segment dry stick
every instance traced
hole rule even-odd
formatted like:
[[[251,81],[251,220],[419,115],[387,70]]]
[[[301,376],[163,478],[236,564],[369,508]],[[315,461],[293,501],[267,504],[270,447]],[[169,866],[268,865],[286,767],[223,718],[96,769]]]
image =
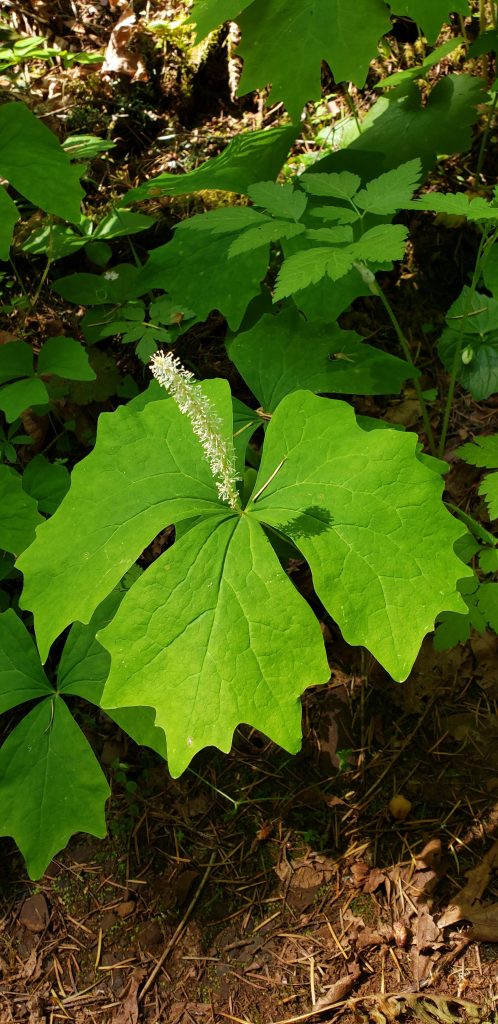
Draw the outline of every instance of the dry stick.
[[[211,872],[217,852],[213,851],[203,876],[182,918],[143,987],[138,995],[138,1003],[142,1002],[147,992],[152,985],[160,970],[180,936],[198,900]]]

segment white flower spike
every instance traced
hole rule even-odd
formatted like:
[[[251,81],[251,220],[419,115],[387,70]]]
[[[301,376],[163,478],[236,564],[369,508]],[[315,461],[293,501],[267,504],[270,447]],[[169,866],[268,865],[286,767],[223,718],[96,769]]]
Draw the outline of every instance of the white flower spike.
[[[201,444],[215,482],[220,500],[226,502],[235,510],[238,506],[237,479],[233,454],[222,435],[221,424],[211,404],[202,391],[191,372],[184,368],[178,358],[169,353],[158,352],[153,355],[150,366],[152,373],[161,386],[167,389],[183,414],[189,417],[193,430]]]

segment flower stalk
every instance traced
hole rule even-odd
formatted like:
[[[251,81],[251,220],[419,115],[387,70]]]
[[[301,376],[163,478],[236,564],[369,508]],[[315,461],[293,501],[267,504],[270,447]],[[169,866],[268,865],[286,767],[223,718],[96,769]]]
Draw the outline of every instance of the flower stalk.
[[[201,444],[207,461],[214,479],[220,500],[229,504],[232,509],[237,509],[239,502],[236,484],[237,478],[233,449],[227,443],[223,436],[222,425],[213,407],[190,371],[185,369],[178,358],[169,353],[158,352],[152,357],[150,366],[153,375],[160,385],[168,391],[182,413],[188,416],[194,432]]]

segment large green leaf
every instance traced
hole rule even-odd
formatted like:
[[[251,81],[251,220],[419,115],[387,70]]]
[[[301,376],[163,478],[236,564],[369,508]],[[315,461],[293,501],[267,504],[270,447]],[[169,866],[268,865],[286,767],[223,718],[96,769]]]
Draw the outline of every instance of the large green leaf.
[[[39,529],[35,542],[17,564],[26,577],[22,600],[24,606],[34,611],[37,639],[42,661],[46,658],[50,645],[68,624],[76,620],[87,623],[96,607],[110,592],[155,536],[168,525],[201,514],[211,515],[220,511],[216,487],[201,446],[187,417],[182,415],[172,399],[148,402],[140,412],[130,404],[100,418],[96,444],[90,455],[74,468],[70,491],[52,518]],[[217,409],[231,439],[231,400],[228,385],[219,380],[204,383],[203,389]]]
[[[141,572],[132,570],[119,585],[97,608],[88,625],[76,623],[71,628],[60,659],[57,675],[58,690],[65,695],[76,695],[100,707],[104,685],[110,670],[110,655],[96,639],[96,632],[110,622],[127,590],[133,581],[138,578]],[[106,709],[106,713],[138,744],[149,746],[166,760],[167,754],[165,736],[163,730],[155,726],[153,710],[147,707],[135,706],[131,708]]]
[[[96,374],[89,364],[87,353],[81,344],[73,338],[64,336],[65,337],[54,337],[47,339],[42,348],[38,359],[38,373],[58,376],[71,380],[89,381],[96,379]]]
[[[8,180],[17,191],[43,210],[77,224],[80,218],[80,203],[85,195],[79,181],[81,169],[73,165],[54,134],[21,102],[3,104],[0,108],[0,175]]]
[[[310,176],[315,173],[348,171],[361,174],[363,178],[375,178],[382,172],[418,157],[425,173],[435,164],[437,157],[467,151],[472,143],[472,127],[478,119],[477,106],[488,99],[483,81],[468,74],[450,74],[441,79],[431,91],[426,102],[422,102],[420,90],[415,83],[410,83],[378,99],[363,120],[361,134],[344,149],[320,160],[306,173]]]
[[[99,633],[99,638],[112,655],[112,669],[104,691],[103,706],[130,705],[138,699],[156,709],[156,724],[166,732],[169,767],[175,777],[185,770],[196,752],[211,744],[228,752],[235,727],[242,722],[261,729],[287,750],[295,753],[301,743],[301,710],[298,697],[307,686],[327,681],[329,673],[319,624],[282,569],[259,524],[245,517],[233,516],[198,523],[148,569],[124,599],[111,625]]]
[[[228,258],[230,247],[239,236],[239,226],[219,233],[211,229],[218,221],[220,225],[228,224],[227,209],[196,216],[179,224],[170,243],[153,250],[139,277],[136,294],[143,294],[154,288],[161,288],[167,291],[176,302],[194,311],[200,320],[205,320],[211,311],[217,309],[225,316],[232,330],[238,329],[249,303],[260,291],[260,282],[265,277],[268,266],[268,244],[251,252]],[[245,210],[247,215],[258,216],[254,210]],[[238,223],[238,215],[234,215],[234,223]]]
[[[31,544],[35,536],[35,528],[44,521],[37,509],[37,502],[24,491],[21,476],[12,469],[4,465],[0,465],[0,549],[13,553],[18,554]]]
[[[53,514],[67,492],[70,484],[70,478],[69,473],[65,466],[59,463],[50,463],[46,457],[40,454],[34,457],[25,467],[22,477],[22,487],[38,503],[38,507],[41,512]]]
[[[122,202],[127,204],[153,197],[164,195],[176,196],[206,189],[246,194],[253,183],[258,181],[276,178],[296,137],[298,129],[293,127],[281,127],[273,129],[242,133],[233,138],[220,155],[207,161],[194,170],[181,175],[164,173],[127,192]]]
[[[33,406],[46,404],[50,399],[44,383],[36,375],[23,380],[19,380],[4,386],[0,389],[0,407],[9,423],[14,422],[25,411]]]
[[[20,216],[16,205],[4,187],[0,185],[0,260],[5,261],[9,260],[9,254],[15,225],[20,218]]]
[[[56,853],[65,846],[73,833],[83,831],[101,838],[106,834],[104,807],[110,792],[106,780],[88,743],[62,700],[55,696],[39,703],[11,732],[0,750],[0,834],[10,836],[15,840],[26,861],[30,878],[40,877]]]
[[[478,401],[485,399],[498,390],[498,300],[477,292],[472,293],[466,285],[447,313],[447,326],[438,343],[438,353],[448,372],[452,371],[456,349],[460,346],[461,356],[457,370],[457,379],[472,395]]]
[[[53,691],[41,666],[39,656],[32,639],[21,620],[11,608],[0,615],[0,714],[24,702],[39,697],[44,697]]]
[[[0,385],[13,380],[31,375],[33,371],[33,352],[31,347],[28,343],[15,341],[0,346]]]
[[[282,400],[268,427],[255,493],[267,482],[261,497],[247,507],[250,513],[290,537],[310,564],[317,594],[336,621],[348,643],[365,645],[396,679],[404,680],[409,672],[424,635],[431,630],[439,612],[466,610],[455,584],[471,572],[451,550],[465,528],[450,516],[441,502],[442,482],[439,476],[416,459],[417,435],[388,430],[365,432],[357,426],[352,408],[344,403],[316,397],[308,392],[297,392]]]
[[[273,412],[282,398],[291,392],[305,388],[316,393],[357,394],[388,394],[399,393],[405,381],[412,376],[414,370],[404,361],[364,343],[358,333],[340,330],[337,324],[308,324],[295,309],[289,308],[274,316],[264,315],[251,330],[240,334],[230,343],[228,349],[230,357],[266,412]]]
[[[377,55],[377,41],[390,29],[390,14],[402,14],[414,19],[430,40],[435,39],[442,24],[454,9],[466,14],[468,7],[467,0],[399,0],[388,7],[382,0],[357,0],[353,5],[346,0],[262,0],[226,0],[220,5],[219,0],[196,0],[190,19],[197,24],[198,38],[202,38],[223,20],[236,20],[243,32],[239,52],[245,63],[239,93],[263,89],[268,83],[272,84],[271,101],[282,100],[296,122],[306,101],[320,98],[320,64],[325,59],[331,68],[335,81],[352,80],[359,86],[364,85],[370,61]]]

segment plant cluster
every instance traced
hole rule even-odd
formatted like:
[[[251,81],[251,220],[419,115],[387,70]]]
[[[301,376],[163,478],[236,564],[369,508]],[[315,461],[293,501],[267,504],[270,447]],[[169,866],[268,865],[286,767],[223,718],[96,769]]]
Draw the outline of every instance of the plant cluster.
[[[0,106],[0,256],[4,262],[3,310],[18,326],[0,347],[0,710],[14,714],[0,753],[1,833],[14,838],[36,878],[76,830],[103,836],[108,783],[78,722],[79,701],[103,710],[136,741],[158,751],[176,777],[206,745],[229,751],[236,726],[249,723],[293,753],[301,745],[301,692],[330,678],[320,621],[285,571],[293,557],[309,564],[317,598],[349,644],[366,647],[396,680],[405,680],[428,632],[442,650],[498,623],[497,540],[481,523],[443,500],[446,443],[456,385],[482,401],[498,391],[498,192],[419,192],[439,157],[469,150],[479,105],[488,104],[479,161],[482,167],[497,93],[476,73],[448,74],[430,87],[431,69],[467,41],[453,38],[427,53],[421,63],[378,83],[381,94],[348,144],[282,182],[278,177],[297,135],[303,105],[320,95],[320,63],[326,60],[336,81],[364,82],[379,39],[390,27],[389,7],[381,0],[360,0],[343,23],[340,0],[196,0],[191,16],[200,40],[227,18],[241,29],[242,91],[272,87],[271,98],[286,105],[288,124],[238,135],[217,158],[182,176],[163,173],[131,190],[100,217],[81,212],[90,159],[111,144],[89,137],[60,140],[21,102]],[[439,434],[414,353],[380,281],[406,255],[408,211],[427,211],[471,224],[478,243],[473,275],[451,307],[436,349],[448,379]],[[180,356],[190,329],[208,322],[214,311],[226,325],[226,352],[254,400],[241,403],[224,379],[197,380]],[[231,192],[237,200],[178,222],[171,239],[139,256],[133,239],[154,226],[154,218],[133,208],[153,198],[206,191]],[[354,412],[353,396],[399,396],[408,382],[419,401],[427,450],[415,434]],[[115,409],[101,413],[92,450],[80,461],[66,441],[71,421],[58,419],[61,406],[113,397]],[[340,316],[360,297],[369,296],[392,329],[392,347],[371,343],[339,323]],[[43,287],[82,313],[76,330],[38,339],[31,324]],[[405,0],[394,12],[412,17],[431,44],[451,12],[468,13],[467,0]],[[498,471],[497,435],[464,445],[457,454],[472,465]],[[60,426],[42,452],[25,425],[30,411]],[[10,256],[38,268],[38,284],[20,291],[9,269]],[[498,474],[493,472],[480,485],[491,519],[498,517]],[[172,524],[176,538],[144,569],[143,552]],[[482,26],[476,53],[493,52],[497,33]]]

